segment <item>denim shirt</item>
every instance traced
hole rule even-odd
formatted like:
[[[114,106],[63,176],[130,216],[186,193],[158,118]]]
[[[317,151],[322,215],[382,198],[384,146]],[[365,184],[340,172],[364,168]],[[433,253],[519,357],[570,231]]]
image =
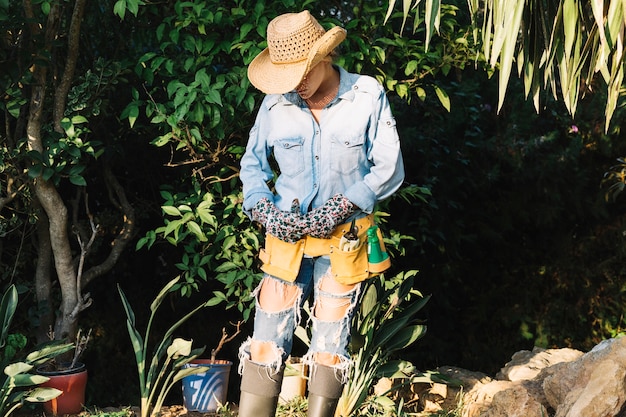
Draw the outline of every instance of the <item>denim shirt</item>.
[[[273,94],[265,96],[257,115],[256,121],[250,132],[246,150],[241,160],[240,178],[243,184],[244,210],[247,214],[261,198],[266,197],[282,211],[290,211],[294,198],[299,200],[301,214],[322,205],[336,194],[341,193],[365,213],[371,213],[376,203],[388,197],[398,189],[404,180],[404,169],[395,120],[391,112],[388,100],[381,85],[372,77],[349,73],[338,67],[340,74],[340,83],[337,97],[324,108],[318,124],[306,104],[295,91],[284,94]],[[272,153],[279,171],[276,178],[273,170]],[[273,180],[273,190],[268,185]]]

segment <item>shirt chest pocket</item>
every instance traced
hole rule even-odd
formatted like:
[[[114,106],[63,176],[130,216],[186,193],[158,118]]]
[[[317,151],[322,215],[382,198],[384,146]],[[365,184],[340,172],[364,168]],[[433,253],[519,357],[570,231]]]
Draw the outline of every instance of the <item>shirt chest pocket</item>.
[[[304,171],[304,138],[285,138],[274,141],[274,156],[278,165],[281,174],[293,177]]]
[[[365,163],[366,159],[365,139],[363,135],[360,135],[352,137],[345,136],[341,137],[337,136],[332,138],[331,145],[331,168],[334,172],[343,174],[350,173],[359,169],[360,166]]]

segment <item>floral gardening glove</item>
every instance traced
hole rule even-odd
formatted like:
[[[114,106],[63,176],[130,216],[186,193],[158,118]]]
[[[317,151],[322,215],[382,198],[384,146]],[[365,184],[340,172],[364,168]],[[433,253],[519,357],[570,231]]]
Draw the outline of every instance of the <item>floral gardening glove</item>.
[[[341,224],[356,210],[356,206],[341,194],[336,194],[323,205],[309,212],[302,218],[302,222],[304,229],[304,234],[318,238],[328,238],[337,225]]]
[[[265,226],[266,232],[286,242],[293,243],[299,240],[303,234],[300,214],[299,213],[299,204],[297,199],[293,201],[292,208],[290,212],[281,211],[271,202],[266,198],[261,198],[251,210],[251,215],[252,219]]]

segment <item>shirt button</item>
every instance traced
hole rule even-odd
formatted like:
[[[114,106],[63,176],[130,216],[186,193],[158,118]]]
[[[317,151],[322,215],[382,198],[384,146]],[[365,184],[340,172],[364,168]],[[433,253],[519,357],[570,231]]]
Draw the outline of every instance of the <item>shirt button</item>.
[[[389,126],[392,124],[390,123],[392,122],[388,121],[385,123]]]
[[[317,188],[317,184],[315,183],[313,186],[313,188]]]
[[[358,86],[356,85],[352,88],[354,88],[354,90],[358,90]]]
[[[347,147],[350,143],[349,141],[345,141],[344,143]]]
[[[319,156],[317,154],[315,157],[316,160],[319,160]]]

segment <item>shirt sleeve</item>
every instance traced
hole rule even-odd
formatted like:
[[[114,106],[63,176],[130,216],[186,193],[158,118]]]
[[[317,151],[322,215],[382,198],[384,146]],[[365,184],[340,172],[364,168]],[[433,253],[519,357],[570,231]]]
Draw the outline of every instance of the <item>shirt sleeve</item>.
[[[371,213],[376,203],[385,199],[394,193],[402,184],[405,175],[399,137],[397,132],[395,119],[392,114],[387,96],[381,86],[377,82],[377,89],[378,93],[374,109],[371,116],[368,134],[370,142],[370,147],[368,151],[368,159],[371,165],[369,172],[364,176],[363,180],[355,183],[347,189],[344,195],[362,210],[367,213]]]
[[[241,162],[240,178],[243,186],[243,210],[249,216],[250,209],[254,207],[259,200],[265,197],[273,202],[274,198],[273,194],[268,185],[269,181],[273,180],[274,175],[269,162],[270,149],[267,144],[267,135],[263,133],[262,121],[265,106],[261,105],[255,124],[250,131],[245,153],[242,157]]]

